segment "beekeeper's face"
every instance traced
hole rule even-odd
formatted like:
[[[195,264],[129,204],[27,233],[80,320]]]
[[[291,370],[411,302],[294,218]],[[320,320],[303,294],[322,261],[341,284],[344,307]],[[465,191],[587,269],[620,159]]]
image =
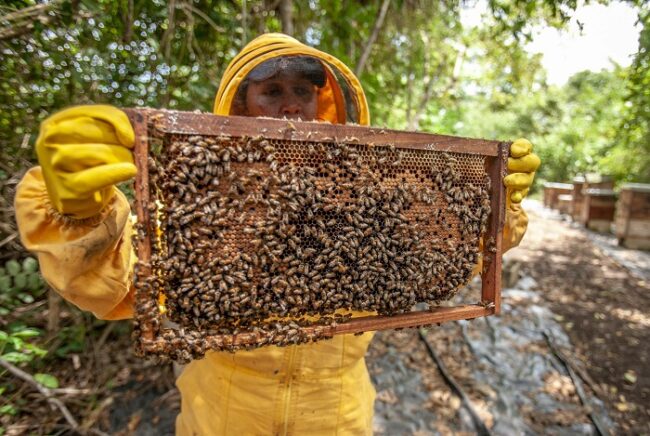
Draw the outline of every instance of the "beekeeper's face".
[[[249,83],[245,98],[246,98],[247,116],[264,116],[278,118],[301,119],[307,121],[313,121],[317,114],[317,88],[313,83],[298,72],[293,70],[285,70],[272,77],[262,81]]]

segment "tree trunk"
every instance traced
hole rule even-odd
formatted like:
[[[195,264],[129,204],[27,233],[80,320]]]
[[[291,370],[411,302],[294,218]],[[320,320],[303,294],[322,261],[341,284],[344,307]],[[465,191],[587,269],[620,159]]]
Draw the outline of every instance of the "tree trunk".
[[[242,34],[243,36],[242,47],[247,44],[248,40],[248,11],[247,2],[248,1],[244,0],[242,2]]]
[[[166,64],[170,67],[171,53],[175,29],[175,18],[176,0],[170,0],[168,7],[168,26],[161,39],[161,45],[163,53],[163,58]],[[166,80],[167,89],[162,99],[162,106],[166,108],[168,105],[171,98],[171,77],[169,74]]]
[[[372,32],[370,37],[367,41],[360,58],[355,69],[355,74],[357,77],[361,75],[365,67],[365,65],[368,59],[373,45],[384,22],[385,18],[390,2],[390,0],[383,0],[383,2],[380,9]]]
[[[123,42],[126,44],[130,43],[133,34],[134,2],[133,0],[127,0],[127,5],[126,10],[124,16],[124,29]]]
[[[279,6],[279,12],[281,20],[282,28],[283,33],[293,36],[294,32],[293,19],[293,9],[292,0],[281,0]]]
[[[406,96],[407,98],[406,119],[406,123],[408,128],[410,128],[413,112],[413,102],[414,74],[411,68],[409,68],[407,82],[407,92]]]

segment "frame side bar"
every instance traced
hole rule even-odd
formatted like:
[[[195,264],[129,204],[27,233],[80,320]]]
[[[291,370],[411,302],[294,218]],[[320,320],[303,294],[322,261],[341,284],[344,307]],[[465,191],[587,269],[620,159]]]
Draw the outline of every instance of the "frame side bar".
[[[147,206],[150,201],[148,166],[149,145],[148,140],[148,110],[127,109],[125,111],[130,120],[135,133],[134,158],[137,169],[135,180],[136,199],[135,204],[137,223],[141,230],[135,234],[141,234],[142,238],[137,238],[137,248],[138,262],[137,267],[141,269],[135,276],[137,281],[141,277],[147,277],[151,275],[151,229],[151,221],[150,212]],[[150,313],[147,305],[135,305],[136,317],[144,322],[140,323],[143,339],[149,341],[153,340],[155,333],[152,328],[152,322],[156,315]],[[153,298],[154,291],[148,287],[144,287],[138,290],[146,295],[137,295],[135,300],[146,301]]]
[[[481,275],[482,283],[482,305],[494,305],[494,314],[500,314],[501,292],[502,257],[502,242],[506,203],[506,190],[503,184],[503,178],[506,173],[506,165],[510,143],[499,143],[499,155],[491,160],[488,169],[488,173],[491,180],[491,190],[490,197],[492,208],[485,237],[483,243],[483,270]]]

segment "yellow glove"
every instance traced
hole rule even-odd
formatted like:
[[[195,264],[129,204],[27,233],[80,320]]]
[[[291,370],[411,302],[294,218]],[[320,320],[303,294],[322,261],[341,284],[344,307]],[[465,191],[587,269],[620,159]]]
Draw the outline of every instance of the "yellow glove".
[[[532,152],[532,144],[526,139],[520,138],[513,142],[510,149],[510,155],[507,166],[509,175],[505,177],[503,182],[507,189],[508,197],[509,202],[519,204],[527,194],[533,182],[535,172],[541,163],[540,158]]]
[[[134,131],[125,113],[114,107],[105,105],[75,106],[61,111],[43,121],[36,144],[37,156],[42,169],[49,196],[54,207],[61,213],[79,219],[97,215],[113,196],[113,185],[136,176],[136,169],[130,149],[134,147]]]

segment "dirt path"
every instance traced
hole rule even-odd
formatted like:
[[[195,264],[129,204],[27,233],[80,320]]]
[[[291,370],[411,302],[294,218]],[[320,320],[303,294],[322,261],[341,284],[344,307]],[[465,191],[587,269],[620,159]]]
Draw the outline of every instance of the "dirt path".
[[[459,323],[450,323],[428,330],[427,336],[449,371],[469,396],[482,419],[493,434],[594,434],[595,428],[565,367],[549,348],[545,334],[588,381],[580,381],[596,419],[614,434],[650,434],[650,369],[646,344],[650,338],[650,285],[643,277],[650,273],[647,253],[622,250],[612,245],[613,238],[591,234],[531,204],[529,230],[521,246],[505,256],[503,307],[502,316]],[[370,371],[378,392],[375,425],[376,434],[409,435],[464,433],[475,434],[476,429],[459,398],[452,394],[416,331],[380,332],[373,342],[368,359]],[[618,263],[626,263],[631,270]]]
[[[650,350],[647,345],[650,341],[650,269],[648,265],[648,253],[621,249],[613,245],[612,238],[592,234],[565,221],[531,212],[531,224],[524,243],[514,254],[524,262],[522,273],[533,277],[539,284],[539,296],[544,299],[563,325],[575,347],[575,355],[582,360],[591,376],[601,386],[602,396],[623,434],[650,434]]]

